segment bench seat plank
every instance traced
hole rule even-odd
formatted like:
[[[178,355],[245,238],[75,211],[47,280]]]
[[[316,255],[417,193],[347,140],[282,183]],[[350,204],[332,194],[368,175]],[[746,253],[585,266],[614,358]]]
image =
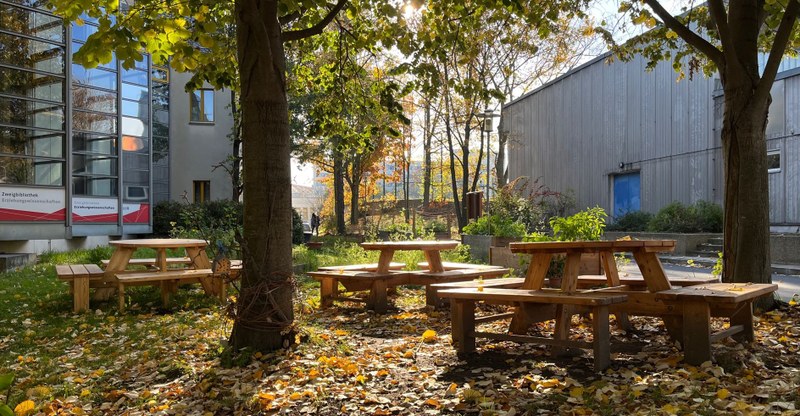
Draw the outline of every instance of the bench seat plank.
[[[476,280],[447,282],[431,284],[437,289],[456,288],[475,288],[479,286],[486,288],[521,288],[525,278],[513,278],[497,278],[480,281]]]
[[[160,287],[163,306],[165,307],[169,306],[171,296],[176,290],[178,282],[190,281],[194,282],[200,279],[214,275],[211,269],[183,269],[181,270],[171,270],[163,272],[151,271],[152,272],[129,273],[117,273],[115,276],[117,280],[118,301],[118,305],[120,312],[125,311],[125,287],[129,285],[145,284],[149,283],[160,282]],[[220,290],[224,289],[224,280],[219,278],[221,285]]]
[[[157,259],[153,258],[133,258],[128,261],[128,265],[148,266],[151,267],[157,265]],[[165,260],[167,264],[192,264],[192,260],[188,257],[169,257]],[[110,260],[105,259],[100,261],[104,267],[108,266]]]
[[[778,287],[776,284],[716,283],[678,288],[656,293],[658,298],[664,300],[672,300],[676,301],[691,300],[701,300],[710,303],[738,303],[756,298],[776,291]]]
[[[478,269],[482,270],[487,269],[503,269],[503,266],[489,265],[468,263],[450,262],[443,261],[442,265],[445,271],[451,270],[466,269]],[[430,269],[428,262],[419,262],[417,264],[420,269],[426,270]]]
[[[336,266],[323,266],[318,268],[319,271],[366,271],[375,272],[378,268],[378,263],[371,263],[367,264],[340,265]],[[391,262],[389,266],[389,270],[402,270],[406,265],[405,263]]]
[[[58,279],[68,282],[70,287],[70,292],[73,297],[73,312],[79,312],[84,311],[89,309],[89,294],[90,282],[95,282],[101,280],[104,274],[103,270],[98,266],[94,264],[75,264],[71,265],[56,265],[56,271]]]
[[[685,278],[670,277],[669,281],[672,286],[677,286],[681,287],[714,283],[720,282],[717,277]],[[606,285],[609,283],[605,275],[580,275],[578,278],[578,286],[582,288],[594,286]],[[640,287],[646,287],[647,285],[645,281],[642,277],[620,277],[619,280],[622,285],[639,288]]]
[[[626,302],[627,295],[619,293],[598,292],[584,293],[566,293],[554,290],[536,290],[493,288],[484,288],[480,290],[476,288],[459,288],[455,289],[447,289],[438,291],[441,297],[455,299],[467,299],[481,301],[494,301],[517,302],[581,305],[607,305]]]

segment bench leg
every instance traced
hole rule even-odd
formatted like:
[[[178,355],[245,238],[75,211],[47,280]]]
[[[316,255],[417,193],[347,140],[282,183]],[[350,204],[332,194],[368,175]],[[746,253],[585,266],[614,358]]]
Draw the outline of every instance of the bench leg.
[[[172,294],[177,292],[177,281],[162,281],[160,285],[160,289],[162,301],[162,306],[167,309],[170,306]]]
[[[386,280],[380,279],[375,279],[372,284],[367,301],[367,308],[371,309],[380,314],[384,314],[387,312],[388,306],[387,287]]]
[[[327,308],[333,306],[333,299],[337,296],[338,286],[338,280],[333,278],[323,278],[320,283],[320,300],[322,308]]]
[[[440,301],[437,295],[437,289],[433,287],[430,284],[425,286],[426,294],[426,305],[435,308],[437,308],[440,302]]]
[[[118,298],[118,308],[120,312],[124,312],[125,310],[125,291],[123,283],[119,283],[117,288]]]
[[[743,303],[731,316],[730,319],[730,326],[741,325],[743,331],[733,335],[733,339],[741,343],[747,343],[754,340],[753,318],[752,307],[752,301]]]
[[[594,366],[595,371],[601,371],[607,368],[610,364],[610,341],[609,318],[609,313],[608,306],[595,306],[592,311],[593,339],[593,344]]]
[[[571,324],[571,318],[575,311],[571,305],[557,305],[556,308],[555,322],[554,339],[561,341],[566,341],[569,337],[569,331]],[[570,355],[574,352],[569,348],[555,346],[551,349],[554,355]]]
[[[475,302],[471,300],[459,299],[451,299],[451,311],[452,339],[453,345],[459,354],[470,353],[475,351]]]
[[[683,310],[683,334],[682,345],[684,352],[684,359],[686,363],[693,365],[699,365],[711,359],[710,316],[709,304],[704,301],[684,301],[682,308]]]
[[[71,287],[73,296],[73,312],[81,312],[89,309],[89,279],[85,277],[75,278],[71,283]]]

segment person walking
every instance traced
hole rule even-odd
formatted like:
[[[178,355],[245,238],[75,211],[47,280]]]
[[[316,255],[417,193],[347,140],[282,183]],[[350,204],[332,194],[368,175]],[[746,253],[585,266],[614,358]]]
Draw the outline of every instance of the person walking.
[[[311,230],[312,234],[319,236],[318,235],[320,222],[320,218],[315,214],[317,213],[312,213],[312,215],[310,221]]]

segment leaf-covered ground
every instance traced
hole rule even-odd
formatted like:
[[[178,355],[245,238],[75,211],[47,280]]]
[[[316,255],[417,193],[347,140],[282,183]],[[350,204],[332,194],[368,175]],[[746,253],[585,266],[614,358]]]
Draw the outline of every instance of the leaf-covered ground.
[[[658,414],[799,414],[800,405],[800,308],[791,305],[758,317],[755,343],[743,346],[730,341],[714,344],[714,361],[698,367],[683,364],[681,351],[669,341],[658,319],[633,318],[636,330],[626,334],[614,329],[614,338],[647,344],[640,354],[614,354],[612,368],[600,374],[592,372],[591,353],[569,358],[553,358],[543,346],[479,342],[478,354],[466,360],[459,359],[450,345],[449,313],[425,309],[422,289],[402,288],[392,300],[397,309],[384,316],[364,311],[359,304],[342,305],[326,310],[317,309],[315,285],[306,283],[299,294],[296,343],[282,352],[229,357],[224,348],[230,325],[220,309],[196,287],[181,288],[175,308],[166,312],[158,307],[159,293],[151,288],[132,289],[133,304],[125,315],[117,313],[114,303],[93,303],[93,313],[72,315],[66,285],[56,280],[51,267],[39,266],[0,276],[0,374],[12,370],[18,379],[11,392],[10,404],[33,401],[33,414],[174,415],[316,414],[320,415],[497,414],[649,415]],[[589,337],[587,322],[575,317],[576,337]],[[553,324],[537,326],[531,330],[549,334]],[[504,322],[490,324],[501,330]]]

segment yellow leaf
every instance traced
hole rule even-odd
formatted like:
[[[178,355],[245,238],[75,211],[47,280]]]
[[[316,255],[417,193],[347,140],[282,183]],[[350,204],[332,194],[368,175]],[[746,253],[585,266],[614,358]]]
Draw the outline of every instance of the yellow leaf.
[[[303,397],[301,393],[297,392],[293,392],[289,397],[289,401],[290,400],[294,401],[299,400]]]
[[[671,404],[667,403],[669,404],[664,405],[662,408],[663,411],[669,414],[677,414],[679,409]]]
[[[339,337],[348,335],[348,331],[343,330],[339,329],[338,329],[333,333],[337,336],[339,336]]]
[[[356,377],[355,381],[360,384],[365,384],[367,380],[366,379],[363,375],[360,374]]]
[[[550,380],[545,380],[541,382],[540,383],[541,386],[547,388],[560,386],[560,381],[557,379],[548,379]]]
[[[430,398],[425,401],[426,406],[427,405],[429,405],[434,407],[438,407],[440,406],[440,402],[434,398]]]
[[[674,39],[678,37],[677,33],[672,30],[668,30],[665,36],[666,36],[667,39]]]
[[[570,396],[574,398],[580,398],[583,396],[584,390],[582,387],[573,387],[570,391]]]
[[[723,400],[730,396],[730,391],[726,389],[723,388],[723,389],[718,390],[716,394],[719,399]]]
[[[404,358],[405,358],[409,359],[414,357],[414,353],[413,351],[409,349],[404,354]]]
[[[455,395],[457,388],[458,387],[456,383],[451,383],[448,387],[446,391],[446,396]]]
[[[437,338],[437,334],[435,331],[431,330],[427,330],[423,333],[422,338],[423,342],[428,343],[432,343],[436,342]]]
[[[85,397],[90,395],[91,393],[92,392],[88,389],[83,389],[80,394],[80,397]]]
[[[14,411],[16,416],[25,416],[33,412],[35,408],[35,403],[29,399],[18,404],[14,409]]]

